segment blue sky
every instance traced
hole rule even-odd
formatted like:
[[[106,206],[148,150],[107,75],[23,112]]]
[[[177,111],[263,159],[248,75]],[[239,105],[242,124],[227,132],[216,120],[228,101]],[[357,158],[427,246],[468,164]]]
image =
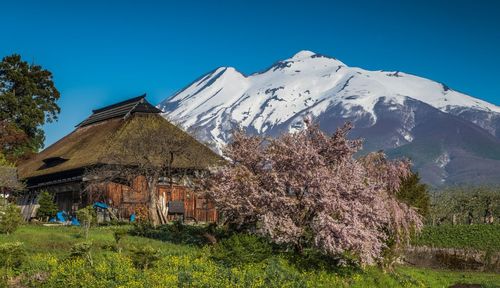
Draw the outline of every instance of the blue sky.
[[[348,65],[375,70],[399,70],[440,81],[457,90],[500,105],[499,69],[500,65],[500,1],[426,0],[414,1],[258,1],[46,1],[0,0],[0,22],[2,29],[0,40],[0,57],[18,52],[26,60],[39,64],[53,72],[56,85],[62,94],[59,103],[62,110],[57,123],[46,125],[46,144],[50,144],[68,133],[95,108],[145,93],[152,103],[158,103],[203,74],[220,66],[233,66],[245,74],[260,71],[278,60],[288,58],[300,50],[308,50],[336,57]]]

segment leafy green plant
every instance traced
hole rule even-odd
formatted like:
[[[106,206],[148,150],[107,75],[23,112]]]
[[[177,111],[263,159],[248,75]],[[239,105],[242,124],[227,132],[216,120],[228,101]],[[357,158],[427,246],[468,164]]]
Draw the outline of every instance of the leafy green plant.
[[[264,239],[253,235],[243,234],[236,234],[228,238],[223,240],[212,247],[211,254],[211,258],[226,265],[235,266],[250,263],[257,263],[266,259],[272,255],[273,250],[271,245]]]
[[[17,205],[9,203],[0,206],[0,234],[9,234],[14,232],[23,222],[20,209]]]
[[[0,244],[0,267],[7,268],[11,268],[15,269],[20,267],[24,260],[26,255],[26,252],[23,246],[23,242],[9,242]]]
[[[71,248],[70,253],[70,258],[81,258],[85,260],[92,266],[93,264],[93,260],[91,251],[92,247],[92,242],[82,242],[74,244]]]
[[[128,229],[121,228],[117,228],[113,233],[113,237],[115,241],[115,245],[116,249],[117,252],[121,253],[123,249],[121,241],[128,235]]]
[[[96,214],[95,210],[92,206],[88,206],[86,207],[78,210],[77,212],[77,216],[80,221],[81,225],[82,226],[85,239],[88,239],[89,233],[91,226],[95,224],[96,220]]]
[[[146,246],[140,247],[136,247],[136,248],[132,250],[132,260],[135,266],[136,267],[143,270],[154,267],[157,261],[160,260],[160,251],[148,245]]]
[[[0,267],[3,268],[1,280],[0,285],[4,282],[5,283],[9,277],[12,271],[18,270],[23,263],[26,255],[26,253],[22,242],[14,242],[10,243],[6,243],[0,244]]]
[[[54,217],[56,214],[58,210],[57,206],[54,202],[53,200],[53,196],[47,191],[42,191],[40,195],[38,200],[38,204],[40,205],[37,212],[37,216],[39,219],[47,221],[50,217]]]

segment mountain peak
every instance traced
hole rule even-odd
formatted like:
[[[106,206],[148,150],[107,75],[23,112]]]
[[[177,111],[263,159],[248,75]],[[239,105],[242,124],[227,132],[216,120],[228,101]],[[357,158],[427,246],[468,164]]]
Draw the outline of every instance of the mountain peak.
[[[316,55],[316,53],[308,50],[301,50],[292,57],[292,59],[301,59],[310,58],[315,55]]]

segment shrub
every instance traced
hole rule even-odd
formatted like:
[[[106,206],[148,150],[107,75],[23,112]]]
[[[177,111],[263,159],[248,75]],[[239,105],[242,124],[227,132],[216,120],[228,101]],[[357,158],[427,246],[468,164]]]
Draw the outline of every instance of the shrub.
[[[190,244],[200,246],[214,242],[212,238],[219,239],[227,237],[227,231],[215,228],[213,225],[202,226],[186,225],[176,221],[172,224],[168,224],[154,227],[150,224],[141,222],[134,224],[134,228],[130,232],[131,235],[146,237],[179,244]],[[206,234],[211,234],[209,239]]]
[[[38,204],[40,205],[37,212],[37,217],[42,220],[46,220],[50,218],[55,216],[58,210],[57,206],[54,202],[53,200],[53,196],[47,191],[43,191],[40,195],[38,200]]]
[[[24,261],[26,254],[26,252],[23,246],[23,243],[19,242],[14,242],[10,243],[6,243],[0,244],[0,267],[10,269],[16,269],[20,267]]]
[[[113,237],[115,241],[116,249],[117,252],[121,253],[122,251],[122,247],[121,243],[122,239],[126,237],[128,234],[128,229],[121,228],[117,228],[113,233]]]
[[[96,214],[95,210],[92,206],[88,206],[86,207],[78,210],[77,212],[77,216],[81,223],[83,230],[85,238],[88,239],[90,228],[96,221]]]
[[[271,256],[273,250],[270,244],[265,240],[257,236],[245,234],[236,234],[228,238],[223,240],[212,247],[211,252],[211,258],[228,266],[236,266],[249,263],[257,263],[262,261]]]
[[[90,242],[81,242],[73,245],[70,251],[70,258],[74,259],[76,258],[80,258],[86,260],[92,267],[93,263],[93,260],[91,251],[92,247],[92,243]]]
[[[9,234],[14,232],[23,222],[20,209],[17,205],[8,203],[4,205],[0,205],[0,233],[5,234]]]
[[[152,247],[148,245],[149,246],[145,246],[133,249],[132,254],[132,260],[134,264],[137,268],[145,270],[149,268],[154,267],[157,261],[160,260],[160,254],[159,250],[155,249]]]

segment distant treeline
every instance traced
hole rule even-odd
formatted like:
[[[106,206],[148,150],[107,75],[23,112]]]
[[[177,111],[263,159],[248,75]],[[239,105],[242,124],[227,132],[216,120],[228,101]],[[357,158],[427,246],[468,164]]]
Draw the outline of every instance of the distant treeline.
[[[498,217],[500,214],[500,187],[480,186],[461,186],[457,187],[450,187],[443,190],[430,191],[430,207],[427,219],[428,224],[433,225],[450,224],[454,225],[461,224],[475,224],[482,223],[489,224],[498,223]]]

